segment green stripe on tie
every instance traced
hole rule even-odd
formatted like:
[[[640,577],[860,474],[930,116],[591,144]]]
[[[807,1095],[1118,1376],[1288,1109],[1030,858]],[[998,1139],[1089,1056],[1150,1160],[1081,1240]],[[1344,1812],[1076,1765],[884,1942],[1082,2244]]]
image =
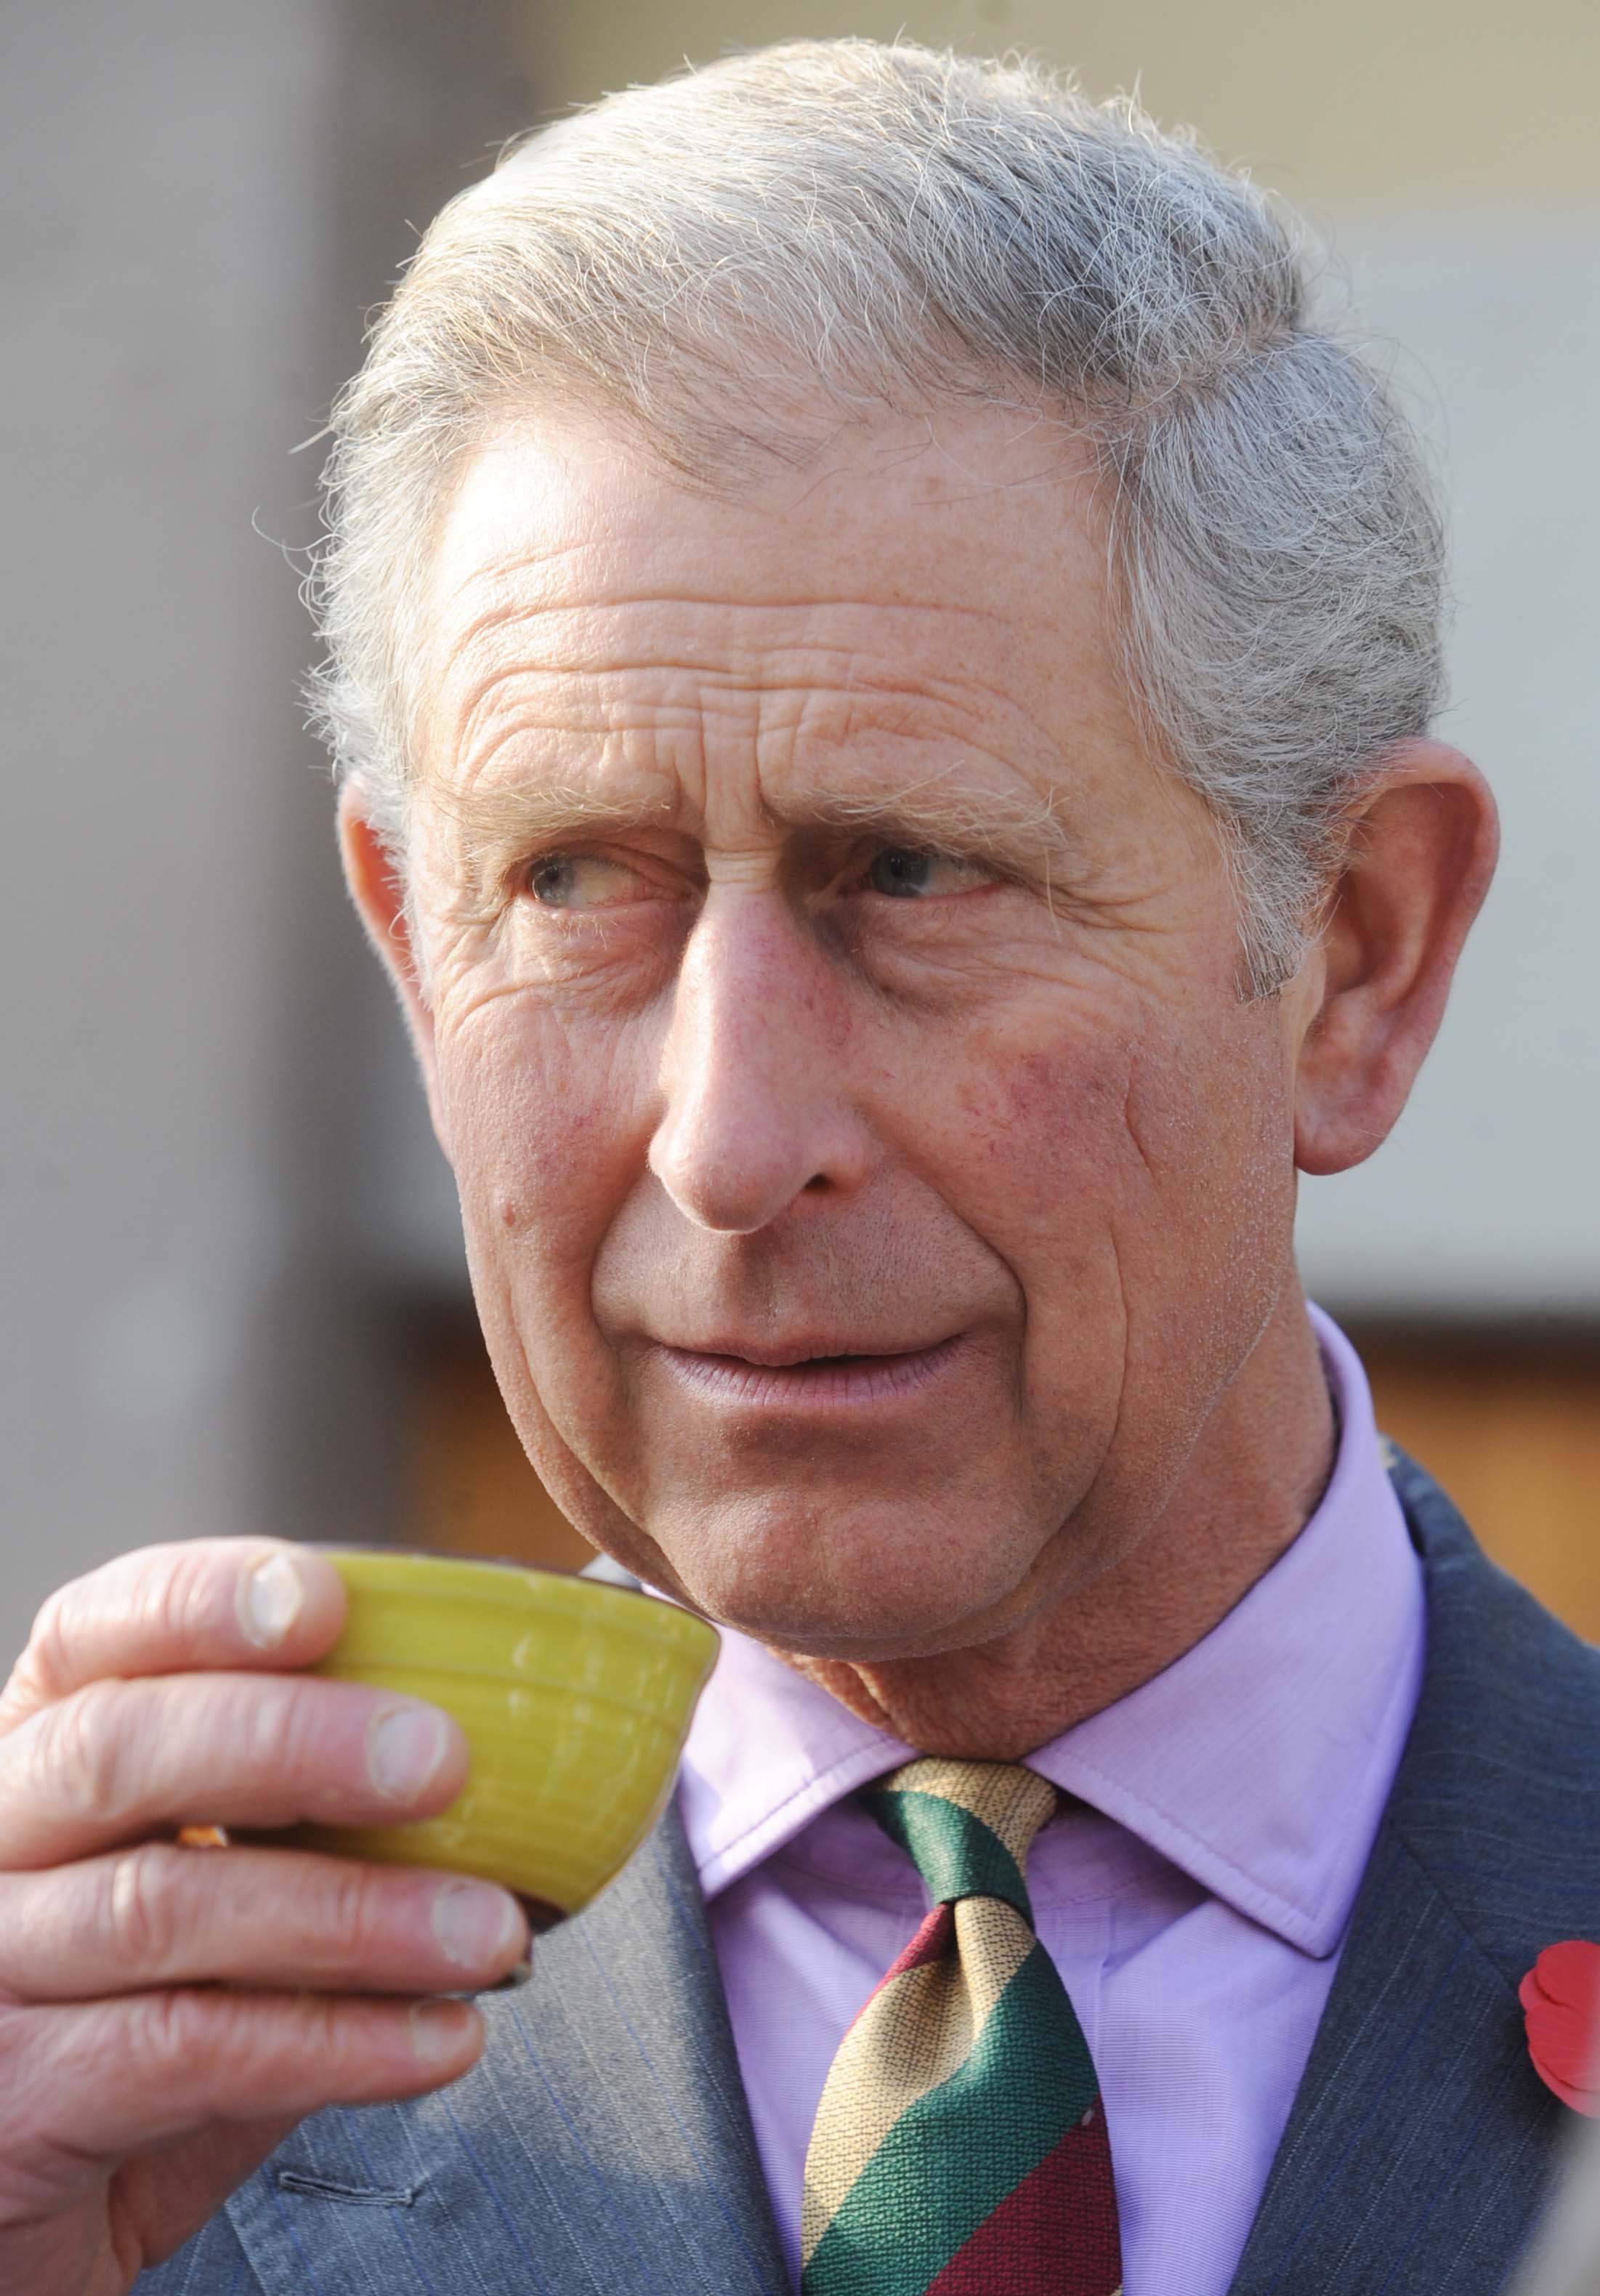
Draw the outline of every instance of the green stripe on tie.
[[[966,1809],[943,1797],[902,1789],[866,1793],[861,1797],[887,1832],[909,1852],[935,1904],[975,1896],[994,1896],[1013,1906],[1031,1925],[1032,1913],[1023,1877],[1009,1850],[991,1829]]]

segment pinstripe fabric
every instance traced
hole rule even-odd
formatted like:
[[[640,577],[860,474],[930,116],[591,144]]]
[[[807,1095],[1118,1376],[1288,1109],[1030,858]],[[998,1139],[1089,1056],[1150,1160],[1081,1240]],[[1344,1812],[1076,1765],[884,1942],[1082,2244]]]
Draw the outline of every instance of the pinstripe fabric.
[[[1515,1986],[1543,1945],[1561,1937],[1600,1934],[1600,1660],[1485,1562],[1442,1493],[1409,1461],[1397,1461],[1394,1477],[1425,1565],[1429,1601],[1429,1664],[1416,1718],[1309,2062],[1232,2296],[1497,2296],[1534,2213],[1563,2113],[1528,2065]],[[419,2263],[440,2296],[772,2296],[784,2289],[696,1882],[673,1814],[597,1906],[542,1943],[534,1987],[490,2004],[491,2045],[481,2068],[446,2096],[399,2110],[319,2116],[303,2126],[185,2251],[137,2284],[144,2296],[428,2296]]]
[[[673,1812],[620,1878],[585,1915],[539,1941],[534,1980],[523,1992],[485,2000],[489,2044],[480,2067],[448,2091],[407,2106],[324,2112],[303,2125],[184,2253],[138,2283],[138,2296],[235,2296],[229,2278],[242,2250],[250,2260],[249,2296],[787,2296],[787,2282],[760,2177],[699,1889]]]

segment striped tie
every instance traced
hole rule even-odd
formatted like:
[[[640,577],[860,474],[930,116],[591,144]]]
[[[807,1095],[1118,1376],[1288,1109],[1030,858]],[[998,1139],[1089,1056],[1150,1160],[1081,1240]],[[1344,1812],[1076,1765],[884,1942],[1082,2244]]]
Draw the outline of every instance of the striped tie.
[[[830,2069],[808,2151],[802,2210],[803,2296],[1120,2296],[1120,2235],[1108,2137],[1092,2060],[1063,1985],[1035,1934],[1024,1878],[1029,1846],[1056,1805],[1055,1788],[1021,1766],[921,1759],[888,1775],[861,1799],[912,1857],[935,1905],[849,2030]]]

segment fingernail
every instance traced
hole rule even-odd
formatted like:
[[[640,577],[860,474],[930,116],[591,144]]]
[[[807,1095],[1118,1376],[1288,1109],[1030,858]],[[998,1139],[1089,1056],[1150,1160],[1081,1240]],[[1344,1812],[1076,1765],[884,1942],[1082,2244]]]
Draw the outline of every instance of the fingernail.
[[[292,1556],[279,1551],[255,1567],[241,1582],[239,1592],[239,1613],[243,1632],[251,1643],[261,1648],[272,1648],[283,1641],[303,1609],[306,1589],[302,1575]]]
[[[393,1709],[379,1715],[370,1727],[368,1747],[369,1776],[378,1792],[391,1800],[410,1800],[422,1793],[438,1771],[449,1748],[448,1724],[442,1713],[419,1704]]]
[[[434,1898],[431,1918],[434,1933],[446,1956],[458,1966],[478,1970],[491,1964],[524,1936],[524,1923],[510,1894],[492,1886],[469,1882],[454,1882],[442,1888]]]
[[[532,1975],[532,1964],[530,1956],[526,1956],[485,1990],[496,1992],[519,1989],[530,1982]]]
[[[436,1999],[415,2003],[409,2013],[410,2039],[414,2054],[422,2061],[435,2062],[457,2054],[475,2016],[466,2005],[448,2000]]]

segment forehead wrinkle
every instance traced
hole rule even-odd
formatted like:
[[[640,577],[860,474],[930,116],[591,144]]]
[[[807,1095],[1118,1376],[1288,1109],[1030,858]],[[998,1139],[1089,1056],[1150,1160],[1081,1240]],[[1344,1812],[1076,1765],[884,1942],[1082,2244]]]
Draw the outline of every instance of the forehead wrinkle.
[[[802,775],[833,791],[837,760],[881,777],[897,748],[943,755],[943,763],[905,786],[943,784],[969,764],[1024,783],[1030,816],[1046,788],[1052,812],[1059,796],[1060,748],[1011,695],[950,679],[932,679],[915,688],[873,676],[843,685],[790,678],[769,688],[694,664],[659,664],[655,675],[669,682],[659,693],[643,692],[628,671],[550,676],[519,665],[489,674],[468,710],[481,737],[454,760],[458,792],[493,775],[496,759],[518,742],[584,745],[596,772],[608,774],[607,752],[654,744],[663,754],[655,772],[683,777],[688,736],[700,783],[720,742],[748,742],[764,796]],[[1003,746],[996,740],[996,716],[1009,719],[1022,740]],[[992,783],[980,795],[980,807],[992,812],[997,793]]]
[[[569,594],[528,596],[526,590],[505,595],[506,586],[524,576],[534,575],[548,591],[547,571],[567,560],[593,554],[599,546],[592,537],[580,537],[533,549],[477,559],[451,582],[441,583],[436,568],[433,597],[434,616],[452,651],[458,651],[503,623],[570,609],[575,600]],[[452,610],[466,605],[470,610],[464,619],[452,630]],[[489,594],[485,603],[470,608],[473,595],[485,590]]]
[[[457,628],[451,642],[460,646],[504,619],[656,606],[744,612],[773,611],[816,612],[839,609],[942,616],[981,622],[1010,622],[1013,611],[944,594],[926,597],[861,594],[845,584],[811,592],[798,591],[786,583],[732,596],[726,589],[702,591],[672,583],[655,587],[601,582],[593,589],[560,591],[540,596],[504,599],[495,594],[522,574],[539,573],[565,559],[586,555],[610,556],[612,547],[640,538],[618,529],[598,541],[588,537],[545,549],[478,562],[446,590],[440,602],[440,619],[448,622],[448,607],[486,586],[492,596]],[[741,578],[748,586],[757,573],[746,556],[740,561]]]
[[[879,660],[876,649],[836,641],[789,638],[753,657],[749,666],[683,658],[675,652],[612,653],[608,659],[502,660],[485,668],[459,697],[450,746],[458,772],[479,773],[506,736],[495,721],[509,706],[525,723],[577,734],[587,731],[579,698],[562,709],[539,711],[523,689],[525,681],[550,685],[559,700],[591,688],[596,730],[615,731],[636,709],[635,729],[644,731],[650,719],[683,727],[718,714],[718,703],[738,696],[770,726],[775,709],[792,699],[795,732],[848,742],[860,731],[915,734],[917,715],[931,709],[969,722],[976,711],[1020,720],[1048,750],[1054,747],[1009,688],[976,673],[958,676],[929,666],[908,681],[905,666]],[[605,689],[619,679],[677,681],[690,690],[625,693],[628,709],[620,711]],[[492,738],[488,750],[474,757],[473,741],[487,719]],[[838,706],[838,729],[828,726],[825,713],[829,704]],[[926,738],[943,738],[939,728],[930,727]]]
[[[932,619],[1015,628],[1016,616],[993,608],[950,600],[864,597],[844,591],[811,596],[775,592],[769,597],[731,598],[725,594],[699,594],[678,588],[651,591],[629,590],[489,602],[454,631],[447,625],[440,633],[446,659],[444,681],[488,642],[513,629],[532,631],[538,624],[567,619],[584,629],[591,644],[562,658],[560,650],[527,661],[525,667],[559,671],[598,668],[606,660],[607,648],[594,645],[601,619],[627,613],[632,609],[666,609],[713,616],[726,624],[771,613],[867,615],[874,619]],[[858,637],[806,637],[797,634],[734,654],[744,670],[783,656],[853,655],[860,651]],[[657,650],[639,649],[635,633],[626,657],[639,666],[697,666],[686,660],[681,644]],[[481,575],[469,578],[461,590],[472,589]]]

